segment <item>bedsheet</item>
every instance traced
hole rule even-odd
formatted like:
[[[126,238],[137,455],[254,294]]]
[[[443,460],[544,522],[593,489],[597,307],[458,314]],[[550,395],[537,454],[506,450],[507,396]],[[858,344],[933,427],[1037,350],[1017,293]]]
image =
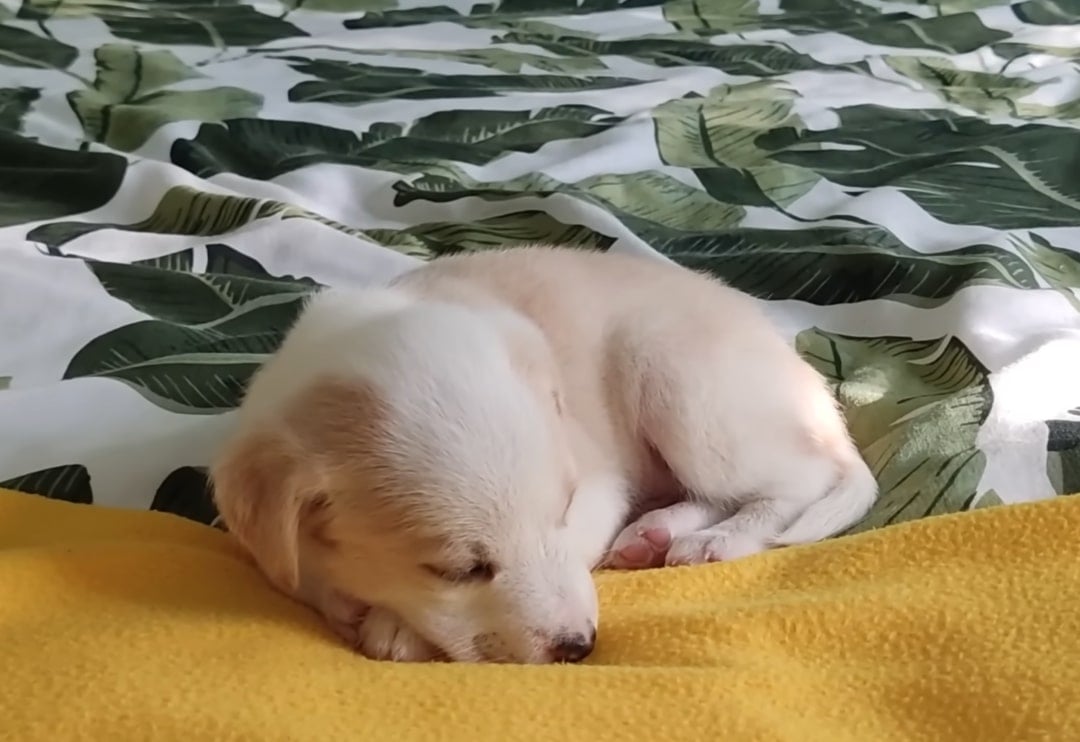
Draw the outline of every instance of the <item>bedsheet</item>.
[[[880,502],[854,532],[931,515],[1080,491],[1079,361],[1080,288],[1080,3],[1075,0],[665,0],[185,0],[0,0],[0,486],[77,502],[169,510],[206,523],[215,517],[206,493],[205,468],[251,373],[276,345],[309,291],[320,285],[377,282],[440,254],[534,241],[647,253],[714,274],[762,299],[790,341],[834,383],[856,439],[882,485]]]

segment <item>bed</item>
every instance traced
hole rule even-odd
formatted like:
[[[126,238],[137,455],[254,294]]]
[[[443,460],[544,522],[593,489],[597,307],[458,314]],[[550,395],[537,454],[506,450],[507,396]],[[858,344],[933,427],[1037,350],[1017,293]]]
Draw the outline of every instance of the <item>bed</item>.
[[[213,519],[202,472],[249,376],[278,340],[312,286],[383,279],[435,255],[534,241],[657,253],[761,297],[799,350],[836,385],[856,438],[883,485],[879,505],[854,531],[991,504],[1044,498],[1080,489],[1078,394],[1055,387],[1060,414],[1021,422],[995,413],[993,374],[1029,352],[1031,341],[1080,329],[1080,227],[1080,80],[1075,61],[1080,40],[1068,2],[877,3],[834,0],[739,2],[519,0],[496,5],[427,5],[387,0],[264,2],[64,2],[27,0],[0,13],[0,230],[3,332],[1,419],[23,425],[0,449],[0,479],[9,487],[73,501],[168,510],[201,520]]]
[[[168,512],[206,524],[215,521],[204,470],[250,377],[317,286],[378,282],[439,255],[539,242],[648,254],[711,273],[761,299],[791,342],[833,383],[858,444],[882,485],[878,505],[844,535],[982,507],[1046,500],[1080,489],[1080,179],[1080,5],[1074,0],[939,0],[508,0],[492,3],[410,0],[3,0],[0,17],[0,486],[68,502]]]

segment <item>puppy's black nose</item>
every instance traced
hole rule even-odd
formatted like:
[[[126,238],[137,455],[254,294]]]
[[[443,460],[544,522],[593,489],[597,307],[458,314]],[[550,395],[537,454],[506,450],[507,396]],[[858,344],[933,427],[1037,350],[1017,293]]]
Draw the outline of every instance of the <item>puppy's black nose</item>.
[[[588,636],[581,634],[563,635],[557,638],[550,650],[553,662],[566,663],[574,663],[582,661],[593,651],[595,643],[595,630]]]

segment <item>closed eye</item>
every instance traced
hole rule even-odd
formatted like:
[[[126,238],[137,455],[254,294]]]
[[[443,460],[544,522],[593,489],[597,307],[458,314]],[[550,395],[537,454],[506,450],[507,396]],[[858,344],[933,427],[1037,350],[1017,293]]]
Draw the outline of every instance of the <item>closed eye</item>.
[[[454,568],[446,568],[428,564],[422,565],[425,570],[439,579],[451,583],[473,583],[488,582],[494,579],[497,570],[491,562],[479,561],[462,569]]]

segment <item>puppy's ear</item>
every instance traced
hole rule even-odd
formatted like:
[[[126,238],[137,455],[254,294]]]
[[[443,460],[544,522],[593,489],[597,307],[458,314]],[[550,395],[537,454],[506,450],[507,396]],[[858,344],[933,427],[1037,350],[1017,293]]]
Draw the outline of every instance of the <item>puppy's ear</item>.
[[[228,446],[210,470],[215,502],[228,531],[250,552],[266,575],[282,590],[292,594],[299,586],[299,542],[301,522],[306,511],[319,502],[315,482],[301,470],[303,458],[290,442],[273,433],[256,433],[247,435]]]

